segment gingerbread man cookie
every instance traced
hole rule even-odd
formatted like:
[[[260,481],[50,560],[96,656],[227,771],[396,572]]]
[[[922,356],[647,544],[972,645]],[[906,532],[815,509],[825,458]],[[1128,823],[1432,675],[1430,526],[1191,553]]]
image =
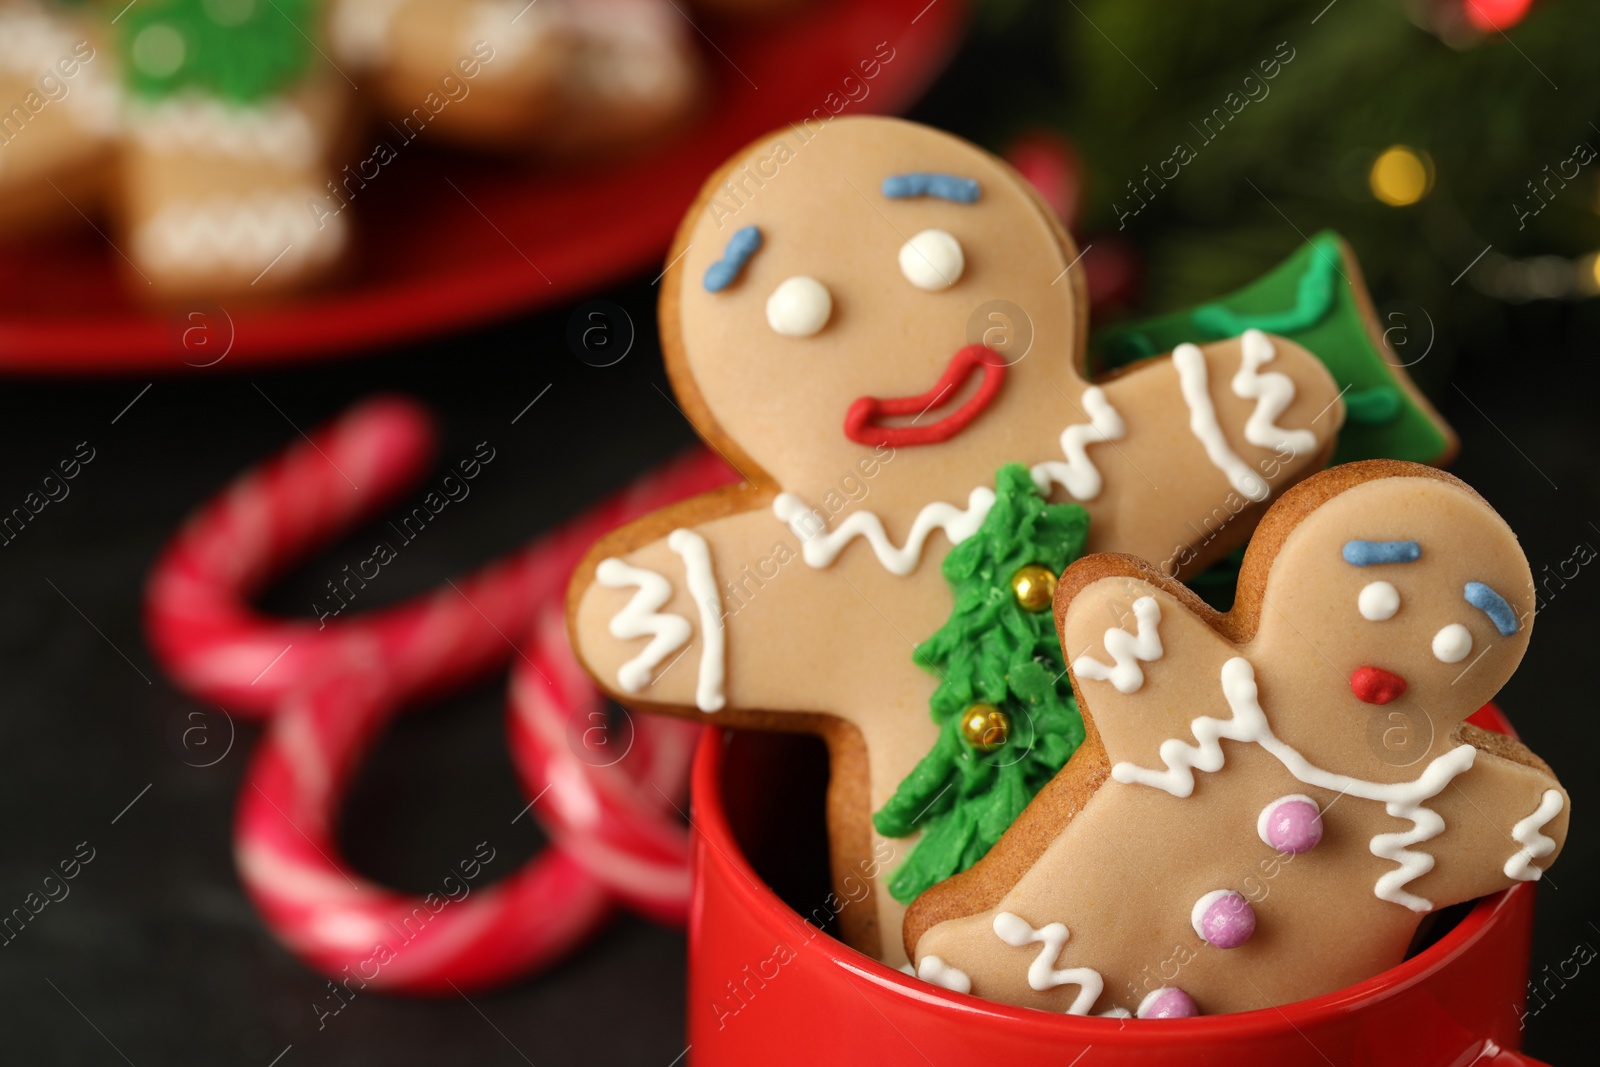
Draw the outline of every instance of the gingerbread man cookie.
[[[874,880],[873,894],[838,911],[842,937],[858,949],[901,963],[900,906],[873,875],[903,859],[908,842],[878,837],[870,820],[939,734],[927,705],[938,678],[912,663],[911,649],[952,613],[951,592],[939,568],[951,546],[977,532],[995,500],[996,470],[1020,462],[1041,491],[1088,509],[1088,547],[1137,550],[1185,574],[1242,540],[1267,499],[1324,463],[1344,414],[1329,374],[1299,346],[1261,333],[1175,352],[1096,385],[1082,377],[1087,302],[1077,253],[1052,213],[1010,167],[960,139],[898,119],[854,117],[778,130],[742,150],[709,180],[680,230],[664,279],[659,313],[668,370],[684,412],[700,434],[742,473],[747,483],[664,510],[603,540],[576,573],[569,600],[570,630],[579,658],[607,691],[626,704],[740,726],[816,732],[829,743],[832,765],[828,812],[836,886]],[[996,309],[1028,330],[1028,345],[988,333]]]
[[[1061,578],[1054,608],[1089,738],[983,861],[918,898],[903,927],[921,972],[974,995],[1055,1011],[1165,1017],[1263,1008],[1321,994],[1370,976],[1401,961],[1423,915],[1540,876],[1567,837],[1568,797],[1548,767],[1519,742],[1463,722],[1510,678],[1526,650],[1535,603],[1531,571],[1513,533],[1488,504],[1462,482],[1430,467],[1379,459],[1335,468],[1295,486],[1268,512],[1246,554],[1235,609],[1221,616],[1144,561],[1121,555],[1086,556]]]
[[[428,128],[430,138],[482,148],[551,154],[591,153],[628,146],[671,130],[689,112],[700,87],[700,63],[687,16],[665,0],[409,0],[333,0],[329,24],[334,52],[375,87],[383,115],[408,141]]]

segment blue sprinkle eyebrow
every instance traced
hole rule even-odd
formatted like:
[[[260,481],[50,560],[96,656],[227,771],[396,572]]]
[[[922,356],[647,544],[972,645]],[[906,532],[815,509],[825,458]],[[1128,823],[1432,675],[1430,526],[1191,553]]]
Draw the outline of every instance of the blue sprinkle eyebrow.
[[[762,234],[757,226],[748,226],[735,232],[729,240],[722,258],[711,264],[706,270],[703,281],[705,290],[712,293],[720,292],[735,281],[750,258],[762,245]]]
[[[1466,583],[1464,590],[1464,598],[1469,604],[1482,610],[1491,620],[1502,637],[1509,636],[1517,632],[1519,628],[1519,622],[1513,610],[1505,599],[1493,589],[1484,583],[1474,581]]]
[[[1346,562],[1356,566],[1368,566],[1381,564],[1413,562],[1420,558],[1420,547],[1418,542],[1408,540],[1380,541],[1352,540],[1345,543],[1342,550],[1342,557]]]
[[[882,194],[889,199],[903,199],[927,196],[964,204],[976,202],[980,196],[980,186],[976,180],[947,174],[915,172],[887,177],[882,184]]]

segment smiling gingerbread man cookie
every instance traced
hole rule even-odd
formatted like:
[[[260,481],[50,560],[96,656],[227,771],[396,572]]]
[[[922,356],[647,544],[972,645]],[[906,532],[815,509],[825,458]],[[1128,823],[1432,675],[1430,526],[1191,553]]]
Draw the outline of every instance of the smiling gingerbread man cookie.
[[[1096,385],[1082,377],[1087,305],[1077,251],[1050,211],[1008,166],[960,139],[901,120],[860,117],[780,130],[751,144],[709,180],[671,249],[659,311],[668,372],[688,420],[747,482],[666,510],[607,537],[576,572],[568,605],[572,641],[583,664],[618,701],[716,723],[819,733],[831,747],[829,822],[835,885],[875,881],[874,892],[838,911],[842,937],[858,949],[900,963],[900,906],[876,876],[903,858],[907,842],[878,837],[869,819],[939,736],[927,704],[938,678],[912,663],[911,649],[952,613],[951,592],[939,568],[951,546],[978,531],[995,499],[996,470],[1022,463],[1042,492],[1087,508],[1089,548],[1137,551],[1186,574],[1243,540],[1268,499],[1326,462],[1344,412],[1324,367],[1295,344],[1256,332],[1201,348],[1191,345]],[[1015,332],[987,334],[997,307]]]
[[[1567,837],[1568,797],[1548,767],[1519,742],[1463,722],[1509,679],[1526,650],[1535,602],[1531,571],[1511,529],[1469,486],[1428,466],[1370,460],[1332,469],[1293,488],[1267,513],[1245,557],[1236,608],[1221,616],[1141,560],[1115,555],[1085,557],[1063,574],[1054,606],[1089,738],[982,862],[920,896],[906,917],[905,937],[923,971],[964,992],[1053,1011],[1164,1017],[1251,1010],[1314,996],[1368,977],[1401,961],[1424,914],[1541,876]]]

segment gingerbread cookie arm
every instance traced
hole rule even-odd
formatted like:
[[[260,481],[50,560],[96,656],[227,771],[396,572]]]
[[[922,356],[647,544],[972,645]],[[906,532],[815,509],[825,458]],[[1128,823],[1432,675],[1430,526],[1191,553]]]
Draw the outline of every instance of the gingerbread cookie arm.
[[[726,707],[731,646],[738,642],[730,632],[718,573],[735,561],[751,555],[759,527],[771,531],[759,490],[738,486],[718,490],[651,515],[606,537],[591,551],[574,576],[568,599],[569,630],[580,661],[606,691],[620,701],[683,714],[720,712]],[[690,670],[675,670],[680,659],[690,659]]]
[[[1240,337],[1203,346],[1183,344],[1166,357],[1145,362],[1083,391],[1080,404],[1105,433],[1085,437],[1087,430],[1074,425],[1063,433],[1061,445],[1068,461],[1035,464],[1035,480],[1055,482],[1091,510],[1090,550],[1111,548],[1155,561],[1166,575],[1193,574],[1237,544],[1259,520],[1273,498],[1325,464],[1333,454],[1344,413],[1337,385],[1324,366],[1297,343],[1252,329]],[[1152,495],[1161,498],[1161,508],[1150,507]],[[1088,440],[1087,450],[1072,445]]]
[[[1516,740],[1463,723],[1457,737],[1478,749],[1471,771],[1458,777],[1437,799],[1436,808],[1449,828],[1441,838],[1440,851],[1448,851],[1455,858],[1418,881],[1418,894],[1427,899],[1453,900],[1473,898],[1524,881],[1537,881],[1558,856],[1566,840],[1571,800],[1546,763]]]

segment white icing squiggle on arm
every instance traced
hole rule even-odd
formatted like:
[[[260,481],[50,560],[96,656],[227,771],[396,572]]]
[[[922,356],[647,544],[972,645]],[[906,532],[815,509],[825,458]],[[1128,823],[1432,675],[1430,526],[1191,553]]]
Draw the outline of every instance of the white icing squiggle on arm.
[[[625,640],[648,636],[652,639],[639,654],[622,665],[617,672],[618,685],[626,692],[635,694],[649,683],[652,671],[669,654],[689,640],[691,629],[689,622],[675,614],[661,614],[660,610],[672,596],[672,585],[660,573],[630,565],[613,556],[601,561],[596,570],[596,581],[610,588],[638,587],[626,606],[610,620],[609,631],[616,638]]]
[[[1056,969],[1054,965],[1070,935],[1067,927],[1058,921],[1041,928],[1034,928],[1025,920],[1011,912],[1000,912],[993,921],[993,929],[1002,941],[1017,948],[1036,942],[1044,945],[1028,968],[1028,981],[1031,989],[1044,991],[1063,985],[1078,985],[1081,989],[1066,1013],[1086,1016],[1103,990],[1103,978],[1096,970],[1087,967]]]
[[[1286,448],[1294,455],[1307,455],[1317,446],[1316,434],[1308,429],[1287,430],[1277,425],[1276,420],[1295,399],[1296,389],[1293,380],[1279,372],[1260,373],[1260,368],[1275,358],[1275,349],[1268,337],[1259,329],[1249,329],[1241,337],[1241,367],[1232,380],[1232,391],[1242,399],[1255,399],[1257,404],[1244,429],[1245,437],[1252,445],[1275,450]]]
[[[1138,661],[1153,662],[1162,658],[1163,650],[1158,628],[1161,616],[1159,605],[1152,596],[1143,596],[1134,601],[1132,609],[1137,625],[1137,634],[1131,634],[1118,627],[1108,628],[1103,639],[1106,651],[1114,658],[1114,666],[1109,666],[1087,654],[1079,656],[1073,663],[1073,669],[1079,678],[1110,682],[1122,694],[1131,694],[1141,688],[1145,678]]]
[[[904,547],[897,548],[889,539],[880,518],[871,511],[856,510],[833,531],[826,530],[824,521],[794,493],[782,493],[773,502],[773,513],[787,524],[802,544],[803,558],[810,567],[819,569],[829,567],[848,543],[856,537],[865,537],[881,564],[891,573],[902,577],[912,573],[919,564],[925,542],[934,529],[943,529],[952,545],[959,543],[978,531],[995,499],[994,491],[981,486],[970,491],[968,508],[963,510],[944,502],[931,503],[923,507],[914,520]]]
[[[1103,488],[1103,478],[1086,451],[1086,445],[1121,439],[1125,433],[1125,424],[1098,386],[1089,386],[1081,395],[1082,406],[1091,422],[1070,425],[1061,433],[1060,446],[1067,462],[1045,461],[1031,467],[1032,478],[1042,494],[1048,495],[1051,481],[1059,483],[1074,498],[1081,501],[1093,500]]]
[[[1385,804],[1388,815],[1412,822],[1412,830],[1373,836],[1369,847],[1372,854],[1399,865],[1376,880],[1375,896],[1422,913],[1432,909],[1432,902],[1403,890],[1405,885],[1434,868],[1434,856],[1408,847],[1431,839],[1446,829],[1444,819],[1422,804],[1438,794],[1457,776],[1474,765],[1477,749],[1465,743],[1432,760],[1419,777],[1409,782],[1385,783],[1367,781],[1320,769],[1274,734],[1260,705],[1253,666],[1242,657],[1232,657],[1222,666],[1222,690],[1233,714],[1228,721],[1202,715],[1190,723],[1197,746],[1175,739],[1164,740],[1158,750],[1166,769],[1157,772],[1123,761],[1112,767],[1112,777],[1120,783],[1149,785],[1184,799],[1193,793],[1195,770],[1211,772],[1221,769],[1225,761],[1220,739],[1258,744],[1270,753],[1301,783]]]
[[[1206,357],[1197,346],[1187,343],[1178,346],[1173,352],[1172,361],[1179,374],[1181,392],[1190,412],[1190,430],[1203,446],[1209,459],[1225,476],[1236,491],[1253,501],[1265,500],[1269,490],[1263,479],[1231,449],[1219,425],[1215,408],[1209,394]]]
[[[1241,339],[1241,366],[1232,381],[1232,391],[1242,399],[1254,399],[1258,403],[1244,427],[1245,439],[1257,446],[1276,450],[1286,447],[1295,455],[1307,454],[1316,447],[1316,434],[1307,429],[1288,430],[1277,425],[1276,421],[1293,401],[1296,394],[1295,384],[1289,377],[1279,372],[1260,373],[1260,368],[1275,358],[1275,349],[1268,337],[1258,329],[1246,330]]]
[[[714,575],[709,549],[704,537],[691,529],[681,528],[670,533],[667,541],[669,548],[681,557],[685,567],[687,588],[698,607],[702,640],[702,647],[696,694],[696,705],[702,712],[716,712],[724,707],[725,635],[721,599]]]
[[[1507,877],[1524,881],[1533,881],[1541,878],[1543,871],[1530,862],[1551,854],[1555,848],[1555,841],[1540,831],[1563,810],[1564,798],[1558,790],[1551,789],[1544,791],[1540,803],[1533,813],[1516,823],[1512,831],[1513,838],[1523,847],[1506,861],[1503,871]]]

